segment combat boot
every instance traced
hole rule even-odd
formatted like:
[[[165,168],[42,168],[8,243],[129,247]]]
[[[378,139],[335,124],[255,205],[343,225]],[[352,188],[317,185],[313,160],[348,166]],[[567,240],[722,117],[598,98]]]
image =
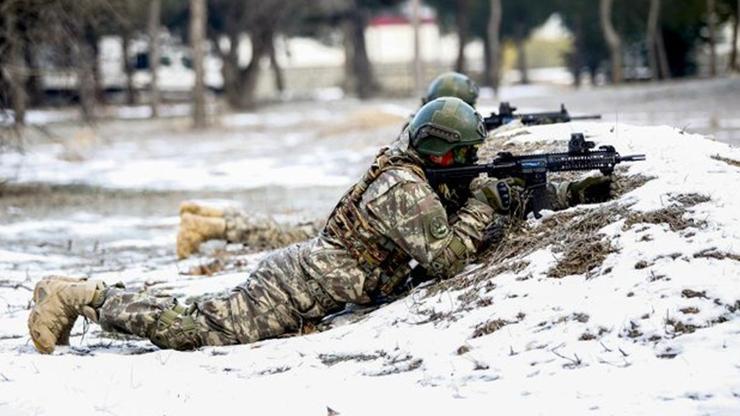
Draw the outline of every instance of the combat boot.
[[[98,316],[95,309],[101,306],[104,300],[106,285],[101,281],[55,276],[42,279],[36,284],[33,295],[34,304],[28,319],[28,327],[33,342],[37,350],[42,353],[49,354],[53,352],[56,345],[68,345],[70,332],[77,318],[81,314],[97,323]]]
[[[177,243],[176,248],[178,259],[189,257],[193,252],[197,251],[201,243],[210,239],[225,238],[226,226],[225,218],[208,217],[196,215],[186,212],[181,215],[180,227],[177,237]]]
[[[180,206],[180,216],[186,213],[193,214],[200,216],[209,217],[224,217],[224,210],[219,208],[202,205],[192,201],[183,201]]]

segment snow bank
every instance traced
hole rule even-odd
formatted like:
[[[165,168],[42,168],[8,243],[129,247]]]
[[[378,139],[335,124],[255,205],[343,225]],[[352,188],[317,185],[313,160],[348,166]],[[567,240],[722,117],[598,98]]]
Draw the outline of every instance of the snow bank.
[[[655,177],[615,202],[633,219],[675,205],[680,195],[701,195],[679,215],[691,225],[678,229],[660,221],[630,223],[624,215],[599,230],[615,249],[588,274],[549,278],[548,271],[564,255],[549,246],[517,258],[524,266],[519,272],[505,271],[490,279],[482,278],[497,265],[476,264],[455,280],[461,289],[432,293],[432,287],[417,289],[412,294],[356,320],[324,332],[233,347],[205,348],[195,352],[160,351],[141,340],[114,340],[94,329],[83,338],[81,324],[73,331],[72,346],[59,348],[52,356],[37,355],[28,341],[25,326],[29,289],[40,276],[9,271],[0,292],[0,414],[197,414],[241,410],[257,414],[328,414],[327,408],[347,415],[407,414],[489,414],[500,412],[523,414],[695,414],[736,415],[740,410],[740,196],[734,187],[740,178],[740,150],[668,127],[640,127],[586,122],[508,130],[495,139],[524,144],[546,140],[565,143],[571,132],[583,132],[599,144],[613,144],[621,153],[645,153],[648,161],[631,164],[622,174]],[[177,275],[192,263],[182,262],[149,266],[133,264],[121,270],[92,275],[110,282],[123,280],[135,287],[146,284],[184,296],[227,289],[242,280],[260,255],[243,257],[246,266],[210,277]],[[579,214],[600,206],[586,206],[549,216]],[[542,220],[529,219],[534,228]]]

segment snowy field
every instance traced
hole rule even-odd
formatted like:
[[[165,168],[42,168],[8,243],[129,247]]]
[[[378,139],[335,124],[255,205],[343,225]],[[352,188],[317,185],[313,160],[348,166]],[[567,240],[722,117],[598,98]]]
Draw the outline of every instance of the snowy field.
[[[255,212],[287,221],[324,216],[344,189],[361,174],[377,149],[395,136],[408,109],[379,104],[345,104],[327,109],[305,108],[288,118],[271,111],[223,117],[220,126],[205,133],[191,133],[175,120],[158,126],[132,121],[108,124],[104,134],[68,128],[69,134],[36,139],[23,154],[0,155],[0,176],[11,176],[21,186],[49,185],[39,192],[59,202],[55,207],[38,207],[44,199],[24,199],[21,190],[2,206],[0,234],[0,415],[181,415],[234,412],[295,415],[491,414],[497,412],[535,414],[740,415],[740,194],[735,190],[740,177],[740,149],[671,127],[588,122],[505,130],[490,140],[489,147],[519,149],[563,147],[572,132],[583,132],[598,144],[613,144],[622,154],[645,153],[648,159],[619,170],[620,177],[635,179],[632,187],[615,201],[530,218],[524,227],[539,240],[500,261],[496,250],[450,281],[417,288],[409,296],[367,314],[337,317],[326,331],[233,347],[203,348],[194,352],[161,351],[140,339],[120,339],[78,322],[68,347],[60,347],[49,357],[36,353],[27,334],[26,323],[32,286],[43,276],[53,274],[86,276],[167,293],[186,299],[203,293],[224,291],[241,282],[264,254],[235,252],[213,276],[202,276],[197,266],[213,262],[207,254],[180,262],[173,260],[178,201],[183,197],[233,198]],[[570,255],[598,247],[604,250],[586,271],[562,274]],[[591,239],[571,242],[557,240],[548,225],[575,232],[583,218],[595,221]]]

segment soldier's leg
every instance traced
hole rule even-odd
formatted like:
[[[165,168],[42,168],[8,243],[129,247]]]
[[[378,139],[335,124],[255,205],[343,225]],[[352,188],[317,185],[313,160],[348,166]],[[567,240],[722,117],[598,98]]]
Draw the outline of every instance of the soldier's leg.
[[[149,339],[160,348],[187,350],[206,345],[230,345],[240,343],[234,335],[233,324],[229,309],[229,298],[218,298],[205,302],[188,306],[179,305],[173,297],[161,297],[148,293],[133,292],[122,289],[109,289],[104,302],[98,310],[99,323],[104,330],[114,332],[134,335]]]
[[[295,225],[281,224],[269,219],[256,219],[239,210],[233,209],[226,209],[224,217],[226,224],[226,240],[235,243],[241,243],[257,249],[274,249],[283,247],[306,240],[317,235],[320,229],[319,224],[313,222]]]
[[[183,350],[192,349],[207,345],[222,345],[241,344],[298,332],[306,322],[317,321],[333,309],[342,307],[337,304],[327,306],[325,297],[317,301],[315,296],[316,288],[310,289],[299,261],[298,248],[294,246],[274,253],[262,261],[249,279],[228,295],[206,300],[187,307],[181,306],[172,298],[156,297],[150,294],[129,292],[119,289],[108,289],[103,305],[98,309],[99,322],[104,329],[148,338],[159,347]]]
[[[309,223],[296,225],[280,224],[268,219],[255,219],[243,211],[233,208],[220,209],[184,201],[180,208],[181,222],[177,240],[177,253],[179,258],[184,258],[189,256],[198,249],[201,243],[210,239],[224,239],[231,243],[240,243],[256,249],[272,249],[279,248],[308,239],[318,234],[321,225],[314,223]]]

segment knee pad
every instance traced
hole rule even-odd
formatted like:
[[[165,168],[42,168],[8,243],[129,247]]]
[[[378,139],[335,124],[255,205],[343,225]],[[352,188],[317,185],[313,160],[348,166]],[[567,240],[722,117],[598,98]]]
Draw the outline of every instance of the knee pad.
[[[198,324],[193,317],[194,307],[186,308],[180,305],[175,305],[173,308],[163,311],[158,319],[156,324],[149,337],[154,344],[163,349],[188,350],[192,350],[201,346],[202,342],[199,335]]]

